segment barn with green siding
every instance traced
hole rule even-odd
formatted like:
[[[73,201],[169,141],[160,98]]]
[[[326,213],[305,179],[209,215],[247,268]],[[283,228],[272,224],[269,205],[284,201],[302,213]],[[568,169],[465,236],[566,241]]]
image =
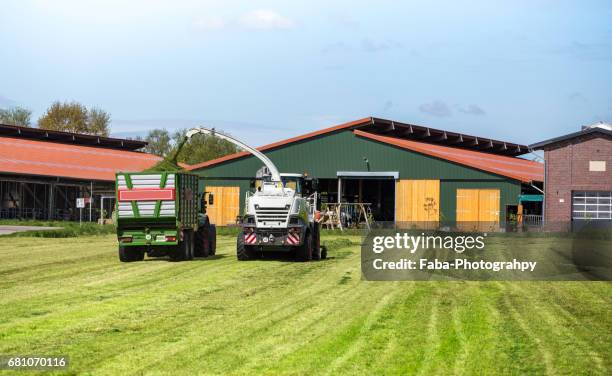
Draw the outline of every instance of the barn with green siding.
[[[537,193],[543,182],[543,164],[518,157],[529,152],[527,146],[518,144],[376,118],[365,118],[278,142],[258,148],[273,161],[281,172],[305,174],[318,180],[318,190],[321,195],[321,205],[339,203],[368,203],[375,221],[416,222],[429,221],[458,222],[471,222],[476,221],[504,223],[510,215],[521,211],[520,195]],[[259,159],[242,152],[192,166],[190,170],[200,176],[201,189],[215,193],[216,199],[208,212],[217,225],[231,225],[243,213],[246,192],[252,190],[255,174],[263,166]]]

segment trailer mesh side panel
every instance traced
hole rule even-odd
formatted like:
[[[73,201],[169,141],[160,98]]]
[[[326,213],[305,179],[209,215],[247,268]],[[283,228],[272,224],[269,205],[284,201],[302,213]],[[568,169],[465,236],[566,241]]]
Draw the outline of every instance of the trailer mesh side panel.
[[[176,217],[176,205],[175,200],[118,201],[117,208],[119,218],[157,217]],[[117,190],[133,189],[136,190],[140,189],[161,188],[175,188],[176,184],[176,174],[170,173],[161,173],[157,174],[117,174]]]

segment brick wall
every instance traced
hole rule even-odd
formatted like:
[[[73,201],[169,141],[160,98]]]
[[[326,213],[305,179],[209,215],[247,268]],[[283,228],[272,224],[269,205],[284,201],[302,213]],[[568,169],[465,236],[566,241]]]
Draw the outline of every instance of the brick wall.
[[[566,222],[571,220],[571,192],[581,190],[606,191],[612,191],[612,138],[596,134],[591,134],[554,145],[549,149],[545,150],[546,169],[545,200],[545,218],[547,222]],[[606,161],[606,172],[595,172],[589,171],[589,161]]]

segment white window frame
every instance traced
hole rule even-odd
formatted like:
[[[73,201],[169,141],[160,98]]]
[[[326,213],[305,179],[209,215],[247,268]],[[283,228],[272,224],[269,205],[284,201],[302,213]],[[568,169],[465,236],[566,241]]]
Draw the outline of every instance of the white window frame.
[[[572,220],[612,220],[612,191],[572,191]]]

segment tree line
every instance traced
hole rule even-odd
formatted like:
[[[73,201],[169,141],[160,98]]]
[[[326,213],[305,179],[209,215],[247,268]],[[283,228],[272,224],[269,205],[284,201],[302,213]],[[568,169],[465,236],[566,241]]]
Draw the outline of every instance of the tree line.
[[[103,110],[98,108],[89,108],[77,102],[63,102],[55,101],[37,121],[38,128],[43,129],[104,136],[108,136],[110,132],[110,123],[111,119],[110,114]],[[32,112],[28,109],[21,107],[13,107],[6,109],[0,109],[0,123],[10,125],[14,125],[30,127],[32,122],[31,118]]]
[[[111,117],[109,113],[99,108],[89,108],[77,102],[63,102],[55,101],[37,121],[38,128],[76,133],[104,136],[109,136]],[[179,150],[177,161],[188,164],[196,164],[237,152],[236,146],[226,141],[207,135],[197,134]],[[165,129],[151,129],[146,136],[134,138],[148,143],[142,151],[164,157],[172,153],[183,138],[186,130],[181,130],[171,133]],[[14,107],[6,109],[0,109],[0,123],[4,124],[31,127],[32,123],[32,111],[22,107]]]
[[[231,143],[213,136],[200,134],[196,134],[181,148],[176,161],[192,165],[235,153],[238,151],[237,147]],[[172,133],[165,129],[153,129],[148,132],[147,136],[143,137],[138,137],[135,139],[147,142],[147,146],[143,150],[147,152],[164,157],[172,154],[177,146],[183,138],[187,130],[185,129],[176,131]]]

